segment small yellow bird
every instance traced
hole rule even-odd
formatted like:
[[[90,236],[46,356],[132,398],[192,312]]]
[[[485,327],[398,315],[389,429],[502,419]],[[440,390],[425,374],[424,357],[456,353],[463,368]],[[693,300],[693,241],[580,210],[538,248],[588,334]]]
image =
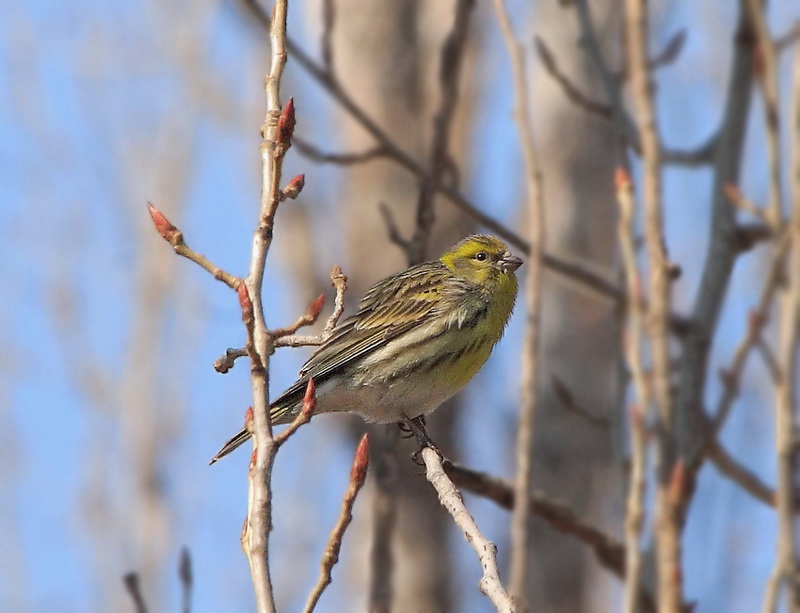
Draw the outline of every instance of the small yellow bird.
[[[318,347],[300,371],[298,380],[270,405],[270,416],[274,425],[290,423],[300,411],[309,377],[315,380],[317,400],[315,413],[345,411],[358,413],[370,422],[407,424],[416,432],[424,428],[423,416],[433,411],[470,381],[487,360],[494,346],[500,339],[514,307],[518,285],[515,272],[522,263],[501,240],[489,235],[474,235],[463,239],[438,260],[417,265],[378,282],[364,295],[357,313],[340,323],[325,342]],[[245,428],[223,446],[210,463],[228,454],[252,436]]]

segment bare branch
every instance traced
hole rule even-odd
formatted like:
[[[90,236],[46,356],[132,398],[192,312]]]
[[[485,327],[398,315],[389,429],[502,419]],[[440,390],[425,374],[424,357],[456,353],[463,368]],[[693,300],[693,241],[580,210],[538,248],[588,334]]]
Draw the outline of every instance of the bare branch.
[[[752,472],[739,463],[725,448],[718,439],[714,438],[710,441],[707,454],[709,458],[719,471],[756,499],[770,506],[775,507],[775,491],[764,483]]]
[[[682,51],[685,45],[687,34],[685,29],[681,29],[672,36],[667,43],[662,51],[656,56],[650,59],[649,64],[651,70],[655,70],[672,63],[676,60]]]
[[[368,436],[364,433],[358,446],[354,459],[348,488],[343,499],[339,518],[330,535],[328,543],[322,558],[320,576],[316,585],[309,596],[304,612],[311,613],[316,606],[324,590],[331,582],[332,567],[338,562],[342,541],[345,533],[352,520],[352,511],[356,498],[366,479],[369,462],[369,447]]]
[[[321,151],[313,145],[299,137],[294,137],[294,144],[299,152],[307,158],[320,163],[325,163],[345,166],[359,164],[372,161],[389,155],[383,146],[377,146],[360,153],[326,153]]]
[[[301,410],[287,428],[273,438],[276,449],[281,446],[301,427],[309,422],[316,408],[316,394],[314,380],[313,378],[309,378],[306,389]]]
[[[216,371],[222,374],[227,373],[234,365],[236,360],[240,358],[248,355],[246,349],[242,348],[238,349],[230,348],[226,350],[225,354],[216,359],[213,366]]]
[[[171,244],[176,253],[196,263],[211,274],[216,279],[224,283],[233,289],[238,287],[240,280],[239,278],[224,271],[212,263],[204,256],[194,251],[185,244],[183,233],[172,224],[152,203],[148,203],[148,209],[155,226],[157,230],[165,240]]]
[[[577,403],[572,392],[566,384],[556,375],[552,375],[551,380],[555,396],[557,397],[564,409],[576,415],[594,428],[605,429],[610,428],[612,424],[610,420],[606,418],[597,416],[584,408]]]
[[[791,613],[800,612],[800,558],[796,544],[795,505],[797,483],[798,425],[797,386],[798,346],[800,342],[800,207],[800,100],[800,49],[794,56],[792,110],[791,177],[792,201],[788,230],[791,240],[785,285],[780,293],[778,305],[779,313],[777,364],[779,376],[775,386],[776,406],[775,432],[777,469],[776,506],[779,525],[776,547],[776,559],[765,605],[765,613],[774,611],[781,583],[786,587],[787,610]],[[777,206],[774,220],[777,225],[780,221],[780,164],[778,146],[778,97],[775,59],[765,20],[764,7],[750,2],[750,7],[759,37],[759,47],[764,59],[762,85],[767,116],[767,136],[771,154],[771,205]]]
[[[430,447],[423,447],[420,453],[426,467],[426,477],[436,490],[441,503],[448,511],[476,553],[483,569],[483,574],[480,584],[480,589],[491,601],[498,611],[511,613],[517,609],[501,583],[497,562],[495,545],[484,537],[463,503],[463,499],[443,468],[443,462],[438,452]]]
[[[280,101],[280,85],[286,60],[286,28],[288,0],[276,0],[270,32],[271,46],[271,66],[265,81],[266,109],[265,120],[261,130],[262,186],[259,222],[253,236],[249,274],[240,291],[240,300],[245,295],[252,302],[253,326],[248,325],[248,352],[251,362],[251,383],[253,391],[253,456],[248,473],[248,510],[242,535],[242,545],[248,560],[255,590],[257,612],[272,613],[275,608],[269,565],[269,535],[272,527],[271,510],[271,473],[277,447],[273,438],[270,416],[268,360],[274,349],[274,343],[266,325],[261,298],[266,259],[272,240],[275,216],[281,199],[281,179],[283,159],[290,146],[295,124],[293,100],[289,99],[282,109]],[[242,300],[243,314],[248,309]]]
[[[334,266],[331,270],[330,276],[332,284],[336,291],[335,302],[333,311],[327,322],[323,332],[318,335],[310,336],[296,336],[292,335],[284,336],[275,340],[275,347],[283,347],[316,346],[320,345],[330,337],[340,318],[344,309],[344,297],[347,287],[347,278],[344,274],[339,266]]]
[[[138,573],[132,572],[123,576],[123,581],[126,588],[133,601],[136,613],[147,613],[147,607],[141,592],[141,587]]]
[[[416,208],[416,220],[413,234],[408,244],[407,254],[409,265],[419,264],[427,259],[427,246],[435,219],[434,200],[450,159],[448,150],[451,126],[458,100],[461,66],[465,52],[471,17],[476,0],[456,0],[453,24],[442,46],[440,55],[439,82],[441,94],[439,107],[433,118],[432,135],[428,167],[426,175],[421,182]]]
[[[182,546],[179,567],[179,576],[182,588],[182,613],[190,613],[192,606],[192,596],[193,574],[191,557],[188,548]]]
[[[322,23],[321,52],[323,61],[323,65],[330,78],[335,80],[336,76],[334,64],[334,56],[332,40],[336,16],[336,12],[334,0],[323,0],[322,5]]]
[[[280,338],[292,335],[301,327],[314,325],[324,305],[325,298],[322,294],[308,304],[305,313],[301,316],[289,327],[271,330],[269,333],[275,341]]]
[[[544,41],[541,37],[535,36],[535,43],[536,49],[543,66],[547,72],[561,87],[564,93],[568,99],[579,107],[591,113],[599,115],[607,119],[612,118],[612,110],[610,106],[590,99],[588,95],[585,94],[562,72],[557,63],[554,56]]]
[[[636,613],[642,582],[642,570],[641,537],[644,524],[644,500],[646,484],[646,437],[644,421],[651,404],[650,387],[642,358],[644,347],[644,328],[647,315],[645,303],[641,295],[642,282],[636,256],[635,207],[631,178],[624,169],[618,168],[615,178],[616,195],[619,208],[618,237],[628,300],[625,306],[626,328],[623,334],[622,344],[636,395],[636,404],[629,409],[630,468],[625,522],[626,574],[624,609],[626,613]]]
[[[671,309],[671,267],[665,245],[661,180],[662,175],[661,143],[656,116],[651,69],[647,59],[649,34],[648,5],[647,0],[625,0],[626,53],[629,63],[632,93],[641,140],[643,169],[644,232],[649,268],[649,301],[647,317],[647,330],[653,368],[653,398],[660,420],[657,467],[658,479],[655,507],[655,528],[659,611],[666,613],[680,613],[682,609],[681,530],[678,509],[682,500],[674,492],[683,493],[684,488],[667,488],[667,475],[673,484],[682,473],[680,462],[676,463],[676,448],[684,448],[688,442],[681,436],[687,429],[677,424],[688,421],[688,417],[674,413],[669,342],[669,324]],[[628,600],[632,612],[635,608],[632,600]]]
[[[543,258],[546,240],[542,179],[530,116],[530,94],[526,75],[525,50],[517,38],[504,0],[495,0],[494,7],[511,65],[514,84],[514,117],[517,124],[525,170],[529,236],[531,244],[526,271],[526,295],[527,317],[523,343],[521,367],[522,373],[522,396],[516,444],[515,498],[518,504],[512,512],[511,529],[511,564],[510,591],[516,604],[523,609],[528,609],[528,586],[531,564],[531,542],[532,522],[524,501],[533,484],[533,456],[535,416],[537,412],[540,375],[540,349]]]
[[[410,248],[410,241],[404,238],[401,233],[392,214],[391,210],[386,203],[382,202],[379,205],[379,209],[383,217],[387,227],[388,237],[391,242],[401,248],[406,253],[408,253]]]
[[[782,217],[781,206],[783,197],[782,193],[779,132],[779,98],[776,51],[766,21],[763,0],[747,0],[747,10],[755,31],[758,56],[758,68],[756,74],[763,100],[764,116],[769,164],[769,203],[766,210],[770,224],[777,230]]]

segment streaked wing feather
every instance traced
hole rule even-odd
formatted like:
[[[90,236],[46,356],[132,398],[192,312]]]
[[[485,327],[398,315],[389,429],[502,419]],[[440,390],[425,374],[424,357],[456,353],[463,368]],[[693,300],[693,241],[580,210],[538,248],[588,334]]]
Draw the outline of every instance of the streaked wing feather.
[[[325,343],[320,346],[300,370],[300,379],[275,401],[276,406],[282,400],[303,391],[308,377],[314,377],[318,383],[340,369],[344,368],[394,339],[428,322],[442,302],[441,293],[449,276],[446,267],[439,262],[429,262],[409,269],[379,282],[368,291],[362,300],[358,312],[341,323]]]

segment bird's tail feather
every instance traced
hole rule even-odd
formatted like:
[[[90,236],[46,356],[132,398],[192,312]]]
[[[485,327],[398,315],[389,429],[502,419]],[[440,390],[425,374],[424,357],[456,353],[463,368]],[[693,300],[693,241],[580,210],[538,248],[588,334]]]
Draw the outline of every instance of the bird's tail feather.
[[[209,464],[213,464],[236,449],[246,441],[251,438],[251,434],[247,429],[243,429],[226,442],[211,460]],[[288,423],[293,419],[291,404],[278,406],[273,405],[270,409],[270,415],[273,426]]]

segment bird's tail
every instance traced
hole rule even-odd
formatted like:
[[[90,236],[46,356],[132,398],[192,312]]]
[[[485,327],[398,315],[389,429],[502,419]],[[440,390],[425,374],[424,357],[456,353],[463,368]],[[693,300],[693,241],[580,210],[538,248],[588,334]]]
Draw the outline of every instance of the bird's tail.
[[[237,434],[227,441],[211,460],[209,465],[213,464],[236,449],[252,437],[251,433],[246,429],[242,429]],[[288,423],[292,420],[291,405],[272,405],[270,409],[270,414],[272,425],[278,425]]]

